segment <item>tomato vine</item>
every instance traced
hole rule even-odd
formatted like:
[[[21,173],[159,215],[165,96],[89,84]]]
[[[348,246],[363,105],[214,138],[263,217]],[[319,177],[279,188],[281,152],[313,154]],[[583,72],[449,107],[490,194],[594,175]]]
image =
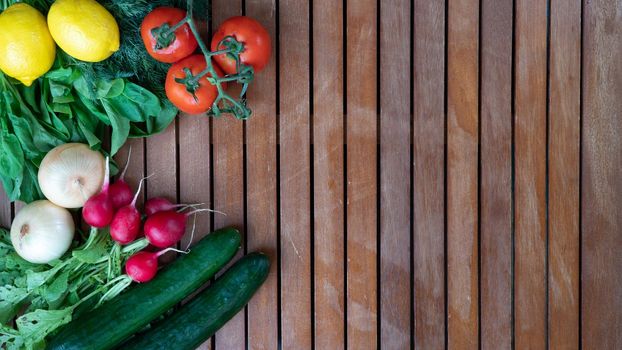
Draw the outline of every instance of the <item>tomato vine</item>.
[[[208,112],[209,115],[218,117],[224,113],[233,114],[237,119],[244,120],[249,118],[252,112],[248,107],[245,95],[249,85],[254,80],[254,71],[253,67],[242,64],[240,58],[240,53],[244,51],[244,44],[237,40],[232,36],[227,36],[217,46],[225,48],[217,51],[210,51],[201,37],[196,25],[193,15],[193,0],[188,0],[187,5],[187,14],[185,18],[179,22],[171,26],[161,27],[154,29],[153,34],[158,38],[158,42],[164,44],[170,40],[170,36],[180,27],[187,23],[196,40],[201,51],[206,61],[206,68],[197,74],[193,74],[188,68],[184,69],[185,74],[185,78],[176,78],[175,81],[186,86],[187,91],[193,94],[199,80],[207,75],[205,79],[217,88],[218,95],[213,103],[211,108]],[[213,56],[225,54],[235,59],[237,69],[235,74],[220,76],[216,70],[212,60]],[[243,85],[239,96],[235,97],[229,94],[222,84],[228,82],[236,82]]]

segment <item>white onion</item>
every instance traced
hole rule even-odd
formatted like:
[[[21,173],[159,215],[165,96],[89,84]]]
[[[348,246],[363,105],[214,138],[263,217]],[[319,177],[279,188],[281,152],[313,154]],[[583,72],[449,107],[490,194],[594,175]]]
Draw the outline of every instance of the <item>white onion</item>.
[[[41,163],[38,174],[38,182],[45,197],[53,203],[65,208],[78,208],[83,206],[87,199],[100,191],[104,180],[104,173],[105,161],[102,154],[92,150],[86,145],[78,143],[68,143],[54,148],[45,156]]]
[[[67,251],[71,244],[74,235],[75,227],[72,217],[68,210],[54,204],[47,200],[41,200],[30,203],[20,210],[16,216],[11,226],[11,241],[17,253],[23,258],[29,262],[43,264],[59,258]]]

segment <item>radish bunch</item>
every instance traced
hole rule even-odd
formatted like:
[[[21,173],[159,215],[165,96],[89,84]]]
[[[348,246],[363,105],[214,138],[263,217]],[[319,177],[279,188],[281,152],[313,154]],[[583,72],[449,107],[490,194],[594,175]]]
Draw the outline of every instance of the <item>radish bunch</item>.
[[[126,263],[126,274],[133,280],[140,283],[150,281],[157,272],[158,265],[157,261],[158,257],[171,250],[182,252],[171,247],[181,240],[186,230],[187,219],[198,212],[211,211],[207,209],[196,209],[198,205],[174,204],[165,198],[157,197],[149,199],[145,204],[144,215],[135,207],[145,178],[141,180],[137,190],[133,194],[131,187],[125,182],[124,178],[128,165],[127,163],[118,180],[114,184],[109,184],[109,167],[107,158],[106,163],[106,174],[101,191],[88,199],[83,207],[82,214],[85,222],[91,226],[101,228],[109,226],[111,238],[119,244],[126,245],[135,241],[141,232],[145,233],[145,238],[151,245],[163,249],[158,252],[151,252],[141,251],[130,257]],[[189,208],[193,209],[185,212]]]

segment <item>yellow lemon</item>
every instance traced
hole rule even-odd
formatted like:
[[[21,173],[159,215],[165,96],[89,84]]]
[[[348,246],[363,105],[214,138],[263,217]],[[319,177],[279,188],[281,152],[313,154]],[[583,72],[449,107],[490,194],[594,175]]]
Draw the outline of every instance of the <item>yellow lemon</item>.
[[[112,15],[102,6],[94,0],[57,0],[50,8],[47,19],[49,28],[52,36],[60,48],[73,57],[80,60],[90,62],[98,62],[104,60],[119,49],[120,39],[118,24]]]
[[[47,27],[45,17],[38,11],[25,3],[18,3],[9,7],[0,14],[0,68],[5,74],[18,80],[28,87],[33,81],[47,72],[53,64],[55,57],[56,47]]]

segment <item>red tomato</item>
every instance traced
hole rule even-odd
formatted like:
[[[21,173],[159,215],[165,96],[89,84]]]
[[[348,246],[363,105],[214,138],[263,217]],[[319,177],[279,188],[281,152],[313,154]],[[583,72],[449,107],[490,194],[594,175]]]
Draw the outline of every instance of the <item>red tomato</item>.
[[[169,28],[182,21],[186,16],[186,11],[177,8],[167,7],[157,7],[145,17],[141,25],[141,36],[148,53],[155,59],[161,62],[170,63],[174,63],[192,54],[196,49],[198,44],[187,23],[185,24],[166,37],[160,39],[160,46],[158,46],[158,35],[153,31],[162,26],[167,24]]]
[[[168,98],[178,109],[189,114],[198,114],[206,112],[210,109],[218,94],[217,87],[211,84],[206,78],[211,74],[201,77],[197,83],[199,85],[195,88],[194,95],[187,90],[185,85],[174,80],[177,78],[186,78],[184,68],[188,68],[194,76],[203,71],[206,67],[206,62],[203,55],[197,54],[188,57],[172,65],[168,71],[165,86],[166,94]],[[214,68],[219,76],[222,76],[222,72],[214,64]],[[226,87],[224,82],[222,87]]]
[[[238,41],[244,44],[244,48],[240,55],[240,62],[246,65],[252,66],[256,73],[260,71],[269,63],[271,52],[271,40],[269,35],[265,28],[258,22],[251,18],[243,16],[237,16],[228,19],[222,23],[212,38],[211,47],[212,52],[227,48],[219,44],[226,36],[232,36]],[[226,54],[214,56],[214,59],[223,70],[228,74],[236,74],[236,64],[235,60]]]

